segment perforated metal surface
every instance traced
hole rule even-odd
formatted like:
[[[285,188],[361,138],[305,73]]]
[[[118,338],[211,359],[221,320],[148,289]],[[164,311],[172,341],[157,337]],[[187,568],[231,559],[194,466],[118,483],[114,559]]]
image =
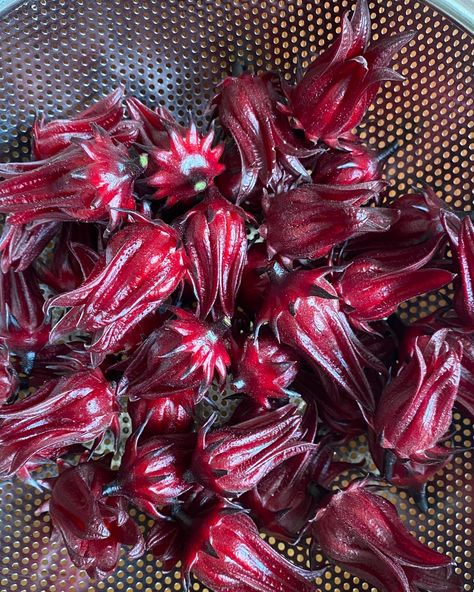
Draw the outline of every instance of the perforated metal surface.
[[[49,117],[70,113],[121,84],[132,94],[151,104],[164,104],[179,118],[184,118],[188,106],[202,123],[206,106],[215,85],[230,71],[229,63],[237,55],[259,70],[278,69],[291,79],[296,64],[303,63],[334,39],[342,12],[351,4],[343,0],[318,1],[286,0],[235,2],[216,0],[100,0],[42,0],[17,6],[0,24],[2,55],[0,62],[0,157],[4,160],[26,159],[29,149],[28,131],[37,110]],[[374,39],[389,31],[418,30],[418,37],[398,56],[398,67],[407,82],[382,90],[369,114],[361,135],[366,141],[381,148],[398,137],[402,147],[389,161],[386,174],[392,183],[389,200],[423,179],[456,209],[470,211],[473,192],[472,157],[473,153],[472,60],[474,45],[471,37],[425,4],[409,0],[380,0],[371,3]],[[44,498],[33,489],[14,483],[0,484],[0,592],[145,591],[179,591],[178,573],[161,576],[158,563],[148,556],[131,564],[122,559],[116,573],[105,581],[91,584],[85,574],[72,567],[65,551],[56,543],[48,545],[50,527],[48,516],[38,518],[33,514]],[[429,487],[430,512],[423,516],[403,492],[396,498],[403,519],[420,539],[455,558],[467,592],[473,590],[472,541],[472,452],[456,458]],[[319,582],[321,590],[370,590],[369,586],[334,567]],[[446,293],[426,297],[402,307],[402,316],[413,319],[445,304]],[[455,444],[473,446],[472,427],[457,415]],[[295,561],[305,563],[306,550],[269,540]],[[352,442],[347,452],[356,460],[366,451],[364,441]],[[143,527],[148,519],[141,515],[136,517]],[[195,582],[193,590],[207,590]]]

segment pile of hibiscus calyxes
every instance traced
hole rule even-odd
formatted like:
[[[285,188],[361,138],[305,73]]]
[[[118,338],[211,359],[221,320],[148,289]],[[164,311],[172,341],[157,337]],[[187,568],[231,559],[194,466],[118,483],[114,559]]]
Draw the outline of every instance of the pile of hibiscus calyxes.
[[[70,119],[34,122],[31,161],[0,165],[0,212],[6,215],[0,246],[1,282],[0,479],[18,478],[47,490],[42,510],[50,511],[53,533],[65,545],[74,564],[101,579],[115,569],[122,546],[132,559],[150,551],[167,571],[179,563],[186,582],[193,575],[214,592],[302,592],[316,590],[314,581],[330,561],[384,591],[459,591],[452,560],[416,541],[399,519],[394,505],[379,494],[392,484],[406,491],[427,512],[426,483],[460,451],[451,442],[454,409],[474,415],[474,229],[469,217],[460,218],[426,185],[388,204],[382,166],[392,146],[378,153],[362,143],[354,132],[385,80],[402,80],[390,67],[394,55],[414,37],[405,32],[370,43],[370,19],[366,0],[359,0],[353,13],[343,16],[339,38],[288,86],[275,75],[241,72],[222,81],[211,104],[212,129],[202,134],[193,122],[181,126],[165,108],[151,109],[119,89]],[[449,285],[455,293],[449,305],[409,326],[395,313],[402,302]],[[326,562],[299,567],[277,553],[258,533],[264,531],[290,544],[311,541],[311,558],[321,553]],[[366,464],[351,465],[338,456],[339,447],[360,434],[366,434],[376,472]],[[210,394],[211,387],[233,402],[236,410],[224,420]],[[153,518],[155,524],[145,532],[129,514],[131,505]],[[119,415],[127,411],[133,430],[125,444],[120,436]],[[344,489],[334,487],[339,475],[348,470],[361,476]],[[115,439],[114,452],[98,453],[107,434]],[[57,478],[45,479],[43,468],[57,465]]]

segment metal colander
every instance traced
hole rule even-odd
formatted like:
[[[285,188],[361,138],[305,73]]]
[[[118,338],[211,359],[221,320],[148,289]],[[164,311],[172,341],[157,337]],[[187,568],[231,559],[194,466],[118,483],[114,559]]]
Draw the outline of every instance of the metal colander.
[[[152,106],[165,104],[178,119],[186,119],[188,107],[202,124],[205,120],[205,109],[216,84],[230,72],[230,62],[240,56],[256,70],[278,70],[291,80],[297,65],[304,65],[337,36],[341,15],[352,4],[346,0],[40,0],[21,3],[5,13],[0,21],[1,58],[0,63],[0,160],[25,160],[29,153],[29,129],[38,110],[48,118],[72,113],[121,84],[129,92]],[[373,40],[390,31],[417,30],[417,38],[400,52],[395,67],[407,78],[403,84],[391,84],[380,92],[363,125],[361,137],[379,149],[398,138],[401,148],[389,160],[385,171],[392,185],[389,200],[423,180],[456,210],[471,211],[473,195],[472,76],[473,39],[466,30],[424,2],[412,0],[379,0],[370,3],[373,21]],[[180,591],[179,572],[162,576],[159,563],[149,555],[131,563],[122,558],[115,573],[102,582],[91,582],[85,574],[72,566],[65,550],[56,541],[49,545],[50,523],[48,515],[37,517],[35,513],[45,496],[17,481],[0,484],[0,592],[127,592]],[[430,511],[422,515],[404,491],[394,496],[395,488],[385,493],[397,504],[401,517],[420,540],[454,558],[467,592],[474,589],[472,550],[472,452],[457,457],[428,487]],[[370,586],[334,566],[317,582],[322,591],[370,591]],[[400,310],[402,318],[412,320],[446,304],[447,290],[406,303]],[[466,447],[473,446],[473,426],[456,413],[454,444]],[[473,0],[458,2],[438,1],[468,26],[474,14]],[[304,564],[308,557],[306,547],[291,547],[270,537],[269,541],[293,561]],[[342,451],[350,458],[358,461],[366,452],[366,442],[361,438]],[[139,524],[146,528],[148,518],[135,512]],[[208,590],[195,581],[192,590]]]

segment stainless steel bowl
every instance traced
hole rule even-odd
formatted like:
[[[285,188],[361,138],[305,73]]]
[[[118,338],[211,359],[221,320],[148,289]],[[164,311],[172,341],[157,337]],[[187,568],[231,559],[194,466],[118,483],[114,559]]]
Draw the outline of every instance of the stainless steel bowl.
[[[335,37],[342,12],[352,4],[345,0],[40,0],[17,3],[3,14],[0,24],[1,55],[0,64],[0,159],[24,160],[29,154],[29,129],[37,110],[49,117],[70,113],[121,84],[132,94],[153,105],[164,104],[180,119],[189,106],[201,122],[214,86],[230,71],[229,63],[236,55],[246,59],[257,70],[279,69],[290,79],[299,60],[304,64]],[[474,5],[472,1],[432,0],[429,4],[412,0],[378,0],[371,2],[374,39],[388,31],[417,30],[419,36],[397,57],[398,70],[407,78],[403,84],[391,84],[379,94],[363,126],[362,135],[371,144],[382,147],[399,137],[401,148],[388,162],[387,175],[392,184],[390,199],[422,180],[433,186],[438,194],[458,210],[471,211],[474,183],[472,172],[473,139],[472,64],[474,41],[468,31],[474,31]],[[0,592],[71,592],[75,591],[142,592],[179,590],[178,572],[163,577],[159,564],[150,555],[129,564],[123,558],[116,572],[104,582],[91,583],[84,573],[72,567],[64,549],[58,543],[49,544],[50,526],[48,516],[34,516],[44,496],[17,481],[0,484],[0,533],[1,557]],[[430,512],[422,515],[403,491],[396,499],[403,519],[421,540],[455,558],[467,592],[473,590],[472,541],[472,452],[455,459],[429,486]],[[321,590],[359,592],[370,587],[335,567],[319,582]],[[446,290],[406,304],[400,311],[403,317],[411,319],[424,315],[446,302]],[[456,414],[456,445],[473,446],[472,424]],[[304,547],[294,548],[270,538],[270,542],[296,562],[305,563],[308,553]],[[346,454],[356,460],[366,453],[366,443],[361,439],[348,445]],[[147,517],[138,514],[139,524],[146,525]],[[193,590],[206,590],[196,582]]]

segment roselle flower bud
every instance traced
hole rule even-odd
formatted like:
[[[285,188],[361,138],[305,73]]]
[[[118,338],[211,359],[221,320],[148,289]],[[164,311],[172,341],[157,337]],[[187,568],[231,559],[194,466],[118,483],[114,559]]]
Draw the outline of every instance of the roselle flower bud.
[[[274,468],[290,457],[313,449],[312,445],[298,439],[300,434],[301,420],[296,407],[291,404],[242,423],[209,431],[214,417],[200,430],[196,447],[194,452],[191,471],[198,482],[213,491],[226,496],[235,496],[251,489]]]
[[[386,80],[401,82],[404,78],[388,67],[394,55],[413,38],[414,34],[407,32],[388,38],[383,38],[367,49],[370,33],[370,15],[366,0],[359,0],[351,21],[345,14],[342,21],[342,30],[339,37],[332,46],[311,62],[305,73],[295,86],[284,88],[289,104],[281,107],[282,111],[290,116],[294,126],[303,130],[307,138],[312,141],[322,140],[331,147],[338,147],[341,139],[351,140],[351,130],[359,124],[373,100],[382,82]]]
[[[211,103],[217,107],[220,125],[231,134],[239,150],[241,162],[240,182],[236,200],[238,204],[251,193],[258,181],[264,187],[277,183],[285,170],[295,178],[308,178],[308,173],[299,159],[313,154],[294,134],[285,116],[277,110],[277,93],[272,83],[273,74],[256,76],[245,73],[237,77],[228,77],[218,86],[218,93]]]
[[[64,225],[58,237],[52,258],[47,264],[39,260],[35,268],[42,282],[46,284],[53,290],[58,293],[62,293],[72,291],[78,287],[83,283],[93,270],[100,256],[87,245],[71,241],[71,227]]]
[[[382,171],[383,160],[387,156],[384,151],[379,154],[375,151],[357,142],[348,142],[344,143],[344,150],[330,149],[319,156],[312,174],[312,179],[314,183],[334,185],[351,185],[369,182],[380,179]]]
[[[190,572],[207,587],[215,592],[227,592],[232,589],[241,592],[254,592],[258,590],[268,592],[318,592],[313,582],[316,574],[308,571],[289,562],[260,537],[257,527],[248,515],[231,508],[220,502],[191,521],[186,531],[187,537],[183,536],[184,550],[182,572],[188,577]]]
[[[407,247],[399,249],[387,249],[370,257],[368,253],[352,261],[344,271],[341,277],[335,282],[335,286],[346,307],[350,320],[358,326],[363,326],[368,322],[385,318],[395,311],[402,302],[423,294],[439,289],[452,281],[455,276],[447,270],[425,267],[439,248],[439,240],[435,238],[419,246]]]
[[[0,182],[0,211],[9,215],[7,219],[9,224],[20,225],[31,221],[80,220],[89,222],[100,221],[108,221],[108,231],[113,231],[126,218],[126,214],[120,210],[135,210],[135,202],[133,194],[133,184],[136,177],[141,174],[146,167],[147,157],[143,155],[136,161],[131,159],[125,146],[114,142],[112,138],[103,130],[96,127],[93,138],[89,140],[75,140],[76,146],[46,160],[35,163],[29,168]]]
[[[279,465],[267,475],[251,490],[243,495],[242,501],[250,510],[258,526],[284,540],[294,543],[301,537],[314,517],[319,501],[321,485],[328,486],[338,474],[351,466],[346,463],[332,463],[333,451],[331,447],[331,436],[325,436],[314,449],[290,458]],[[301,426],[304,441],[311,443],[315,441],[317,433],[318,414],[314,401],[308,401]]]
[[[90,350],[99,353],[111,353],[121,346],[126,335],[167,299],[180,283],[186,270],[187,263],[184,250],[175,231],[161,221],[153,221],[140,217],[137,221],[115,234],[109,242],[105,252],[88,278],[79,288],[51,299],[48,304],[48,308],[58,306],[71,308],[54,327],[50,337],[51,342],[77,329],[92,333],[97,332]]]
[[[268,274],[266,271],[269,266],[269,262],[267,256],[267,249],[264,242],[254,244],[248,249],[247,256],[247,261],[242,274],[242,280],[237,295],[237,304],[241,306],[248,314],[255,315],[259,309],[269,289],[270,281]]]
[[[363,345],[353,332],[340,306],[335,289],[324,277],[331,270],[327,269],[304,270],[287,273],[276,263],[272,271],[273,285],[257,318],[257,331],[265,323],[269,323],[278,341],[289,346],[321,370],[347,392],[366,413],[374,410],[374,401],[370,386],[364,371],[364,367],[371,367],[384,373],[385,368]]]
[[[443,329],[449,329],[446,336],[446,340],[453,349],[462,346],[462,353],[459,386],[456,396],[455,406],[460,408],[471,417],[474,417],[474,337],[462,327],[462,323],[449,311],[447,315],[442,309],[417,321],[403,330],[399,353],[399,367],[406,365],[413,357],[418,347],[424,347],[432,335]],[[391,477],[390,482],[400,487],[408,488],[422,510],[426,511],[428,507],[426,496],[426,482],[432,478],[441,469],[448,464],[452,457],[444,446],[439,445],[435,449],[430,451],[430,463],[426,464],[426,460],[418,462],[414,460],[399,459],[387,454],[385,450],[381,448],[376,434],[369,433],[369,443],[372,456],[379,470],[383,471],[388,460],[390,464]],[[454,447],[453,453],[457,451]]]
[[[247,242],[245,225],[246,215],[242,210],[225,200],[215,188],[211,188],[206,197],[202,202],[187,212],[183,219],[178,222],[177,226],[181,234],[190,263],[188,277],[198,301],[198,315],[204,320],[212,310],[214,317],[221,315],[232,317],[236,295],[240,285],[242,274],[246,261]]]
[[[467,215],[461,222],[449,220],[448,216],[446,213],[443,217],[443,222],[449,237],[455,262],[455,268],[458,272],[458,276],[455,281],[455,294],[453,304],[456,312],[466,328],[470,329],[474,329],[474,227],[472,222]]]
[[[406,327],[399,326],[400,345],[399,350],[398,371],[409,363],[415,355],[416,350],[425,347],[429,340],[437,331],[449,329],[446,335],[446,340],[451,347],[456,348],[462,345],[462,353],[459,386],[456,396],[455,407],[459,407],[470,416],[474,418],[474,339],[470,332],[463,328],[460,320],[454,315],[452,310],[441,309],[430,315],[425,317]],[[443,438],[439,445],[429,453],[429,465],[427,459],[422,459],[419,463],[415,460],[399,459],[380,447],[380,441],[376,434],[369,432],[369,442],[371,454],[379,470],[383,472],[388,464],[391,475],[390,482],[400,487],[406,488],[415,499],[422,511],[427,511],[428,507],[426,492],[426,483],[440,470],[450,462],[454,453],[460,450],[454,447],[448,450],[440,444],[448,437]]]
[[[138,525],[128,514],[126,499],[118,497],[103,497],[102,492],[104,488],[114,477],[114,473],[102,462],[88,462],[65,470],[55,479],[49,502],[49,510],[54,531],[59,532],[71,559],[76,567],[86,570],[90,578],[105,579],[117,566],[122,545],[130,547],[127,553],[128,559],[134,559],[142,555],[145,549],[144,541]]]
[[[8,348],[4,342],[0,339],[0,407],[4,403],[16,392],[19,383],[17,374],[13,366],[11,365],[9,355]]]
[[[150,335],[131,357],[119,386],[119,392],[126,393],[131,400],[142,399],[153,399],[178,395],[190,396],[193,392],[196,400],[202,397],[209,388],[216,372],[222,385],[225,379],[230,360],[221,336],[221,326],[212,326],[197,319],[193,314],[181,309],[173,309],[177,318],[166,322],[162,327]]]
[[[57,233],[60,228],[60,223],[54,222],[46,222],[44,223],[31,223],[24,225],[14,226],[7,224],[4,225],[2,235],[0,239],[0,268],[3,273],[7,273],[10,269],[14,271],[23,271],[31,265],[39,256],[47,245]]]
[[[321,186],[306,185],[285,193],[278,194],[271,198],[267,197],[263,202],[265,216],[264,223],[258,231],[267,241],[268,252],[272,256],[277,254],[289,260],[300,259],[317,259],[329,253],[333,247],[351,238],[362,234],[387,230],[398,218],[398,211],[385,208],[360,207],[349,202],[330,201],[321,196]],[[374,192],[366,190],[363,194],[364,201]]]
[[[453,563],[451,559],[421,544],[409,532],[398,516],[395,506],[385,499],[370,492],[364,482],[358,481],[351,484],[347,489],[325,497],[312,525],[312,530],[316,543],[327,558],[342,568],[365,580],[378,589],[396,592],[420,592],[429,590],[457,592],[461,589],[450,577],[453,571]]]
[[[0,338],[4,339],[11,351],[21,357],[25,373],[30,371],[36,353],[42,349],[48,341],[50,327],[49,322],[49,317],[43,314],[44,298],[39,285],[38,277],[32,267],[20,272],[9,271],[5,274],[0,274]]]
[[[115,479],[104,488],[104,495],[118,495],[126,497],[133,504],[153,517],[161,517],[157,507],[178,503],[178,498],[191,489],[193,485],[185,480],[184,476],[189,467],[196,438],[195,434],[177,434],[156,436],[139,443],[141,428],[133,436],[128,439],[120,469]]]
[[[244,393],[253,398],[262,407],[270,408],[269,399],[286,399],[290,393],[288,387],[293,382],[298,370],[298,363],[292,351],[288,348],[279,344],[271,334],[262,331],[257,338],[252,336],[243,343],[238,360],[235,365],[231,389],[237,393]]]
[[[193,392],[188,392],[184,391],[183,393],[176,393],[168,397],[163,397],[156,399],[138,399],[135,401],[129,401],[128,406],[128,412],[131,418],[133,428],[137,429],[145,424],[143,437],[170,434],[186,433],[191,431],[194,421],[195,396]]]
[[[88,108],[69,119],[57,119],[45,124],[43,118],[35,120],[32,129],[32,149],[34,158],[39,160],[49,158],[71,145],[74,139],[91,140],[94,136],[95,126],[99,126],[110,133],[113,138],[120,142],[130,145],[136,140],[140,128],[135,122],[123,121],[123,111],[121,105],[124,96],[123,88],[120,87]]]
[[[224,171],[224,166],[219,161],[224,148],[223,144],[212,147],[215,133],[211,130],[206,136],[202,136],[197,130],[195,123],[191,121],[190,128],[183,128],[177,124],[164,121],[164,126],[169,138],[166,148],[155,148],[150,151],[150,159],[156,172],[146,179],[149,186],[157,189],[153,195],[154,200],[166,198],[166,206],[170,207],[181,201],[188,201],[214,184],[214,178]]]
[[[417,340],[413,357],[398,373],[383,391],[374,420],[374,430],[378,437],[378,444],[387,451],[384,471],[387,478],[391,478],[393,464],[397,459],[429,464],[434,460],[447,457],[453,452],[439,444],[448,431],[452,421],[452,411],[459,384],[461,368],[462,346],[461,342],[451,342],[447,340],[448,329],[438,331],[427,341]]]
[[[73,375],[48,381],[32,395],[0,410],[0,447],[2,451],[0,458],[0,479],[12,476],[28,462],[36,457],[55,459],[55,452],[73,444],[84,443],[102,437],[105,431],[110,428],[118,434],[118,414],[120,409],[115,395],[99,369],[79,372]]]
[[[445,232],[441,220],[442,213],[448,210],[445,202],[438,198],[430,187],[426,186],[420,192],[404,195],[387,207],[399,210],[400,217],[387,232],[373,233],[352,240],[348,246],[349,250],[362,251],[384,251],[388,245],[394,245],[398,248],[410,247],[443,236]]]

